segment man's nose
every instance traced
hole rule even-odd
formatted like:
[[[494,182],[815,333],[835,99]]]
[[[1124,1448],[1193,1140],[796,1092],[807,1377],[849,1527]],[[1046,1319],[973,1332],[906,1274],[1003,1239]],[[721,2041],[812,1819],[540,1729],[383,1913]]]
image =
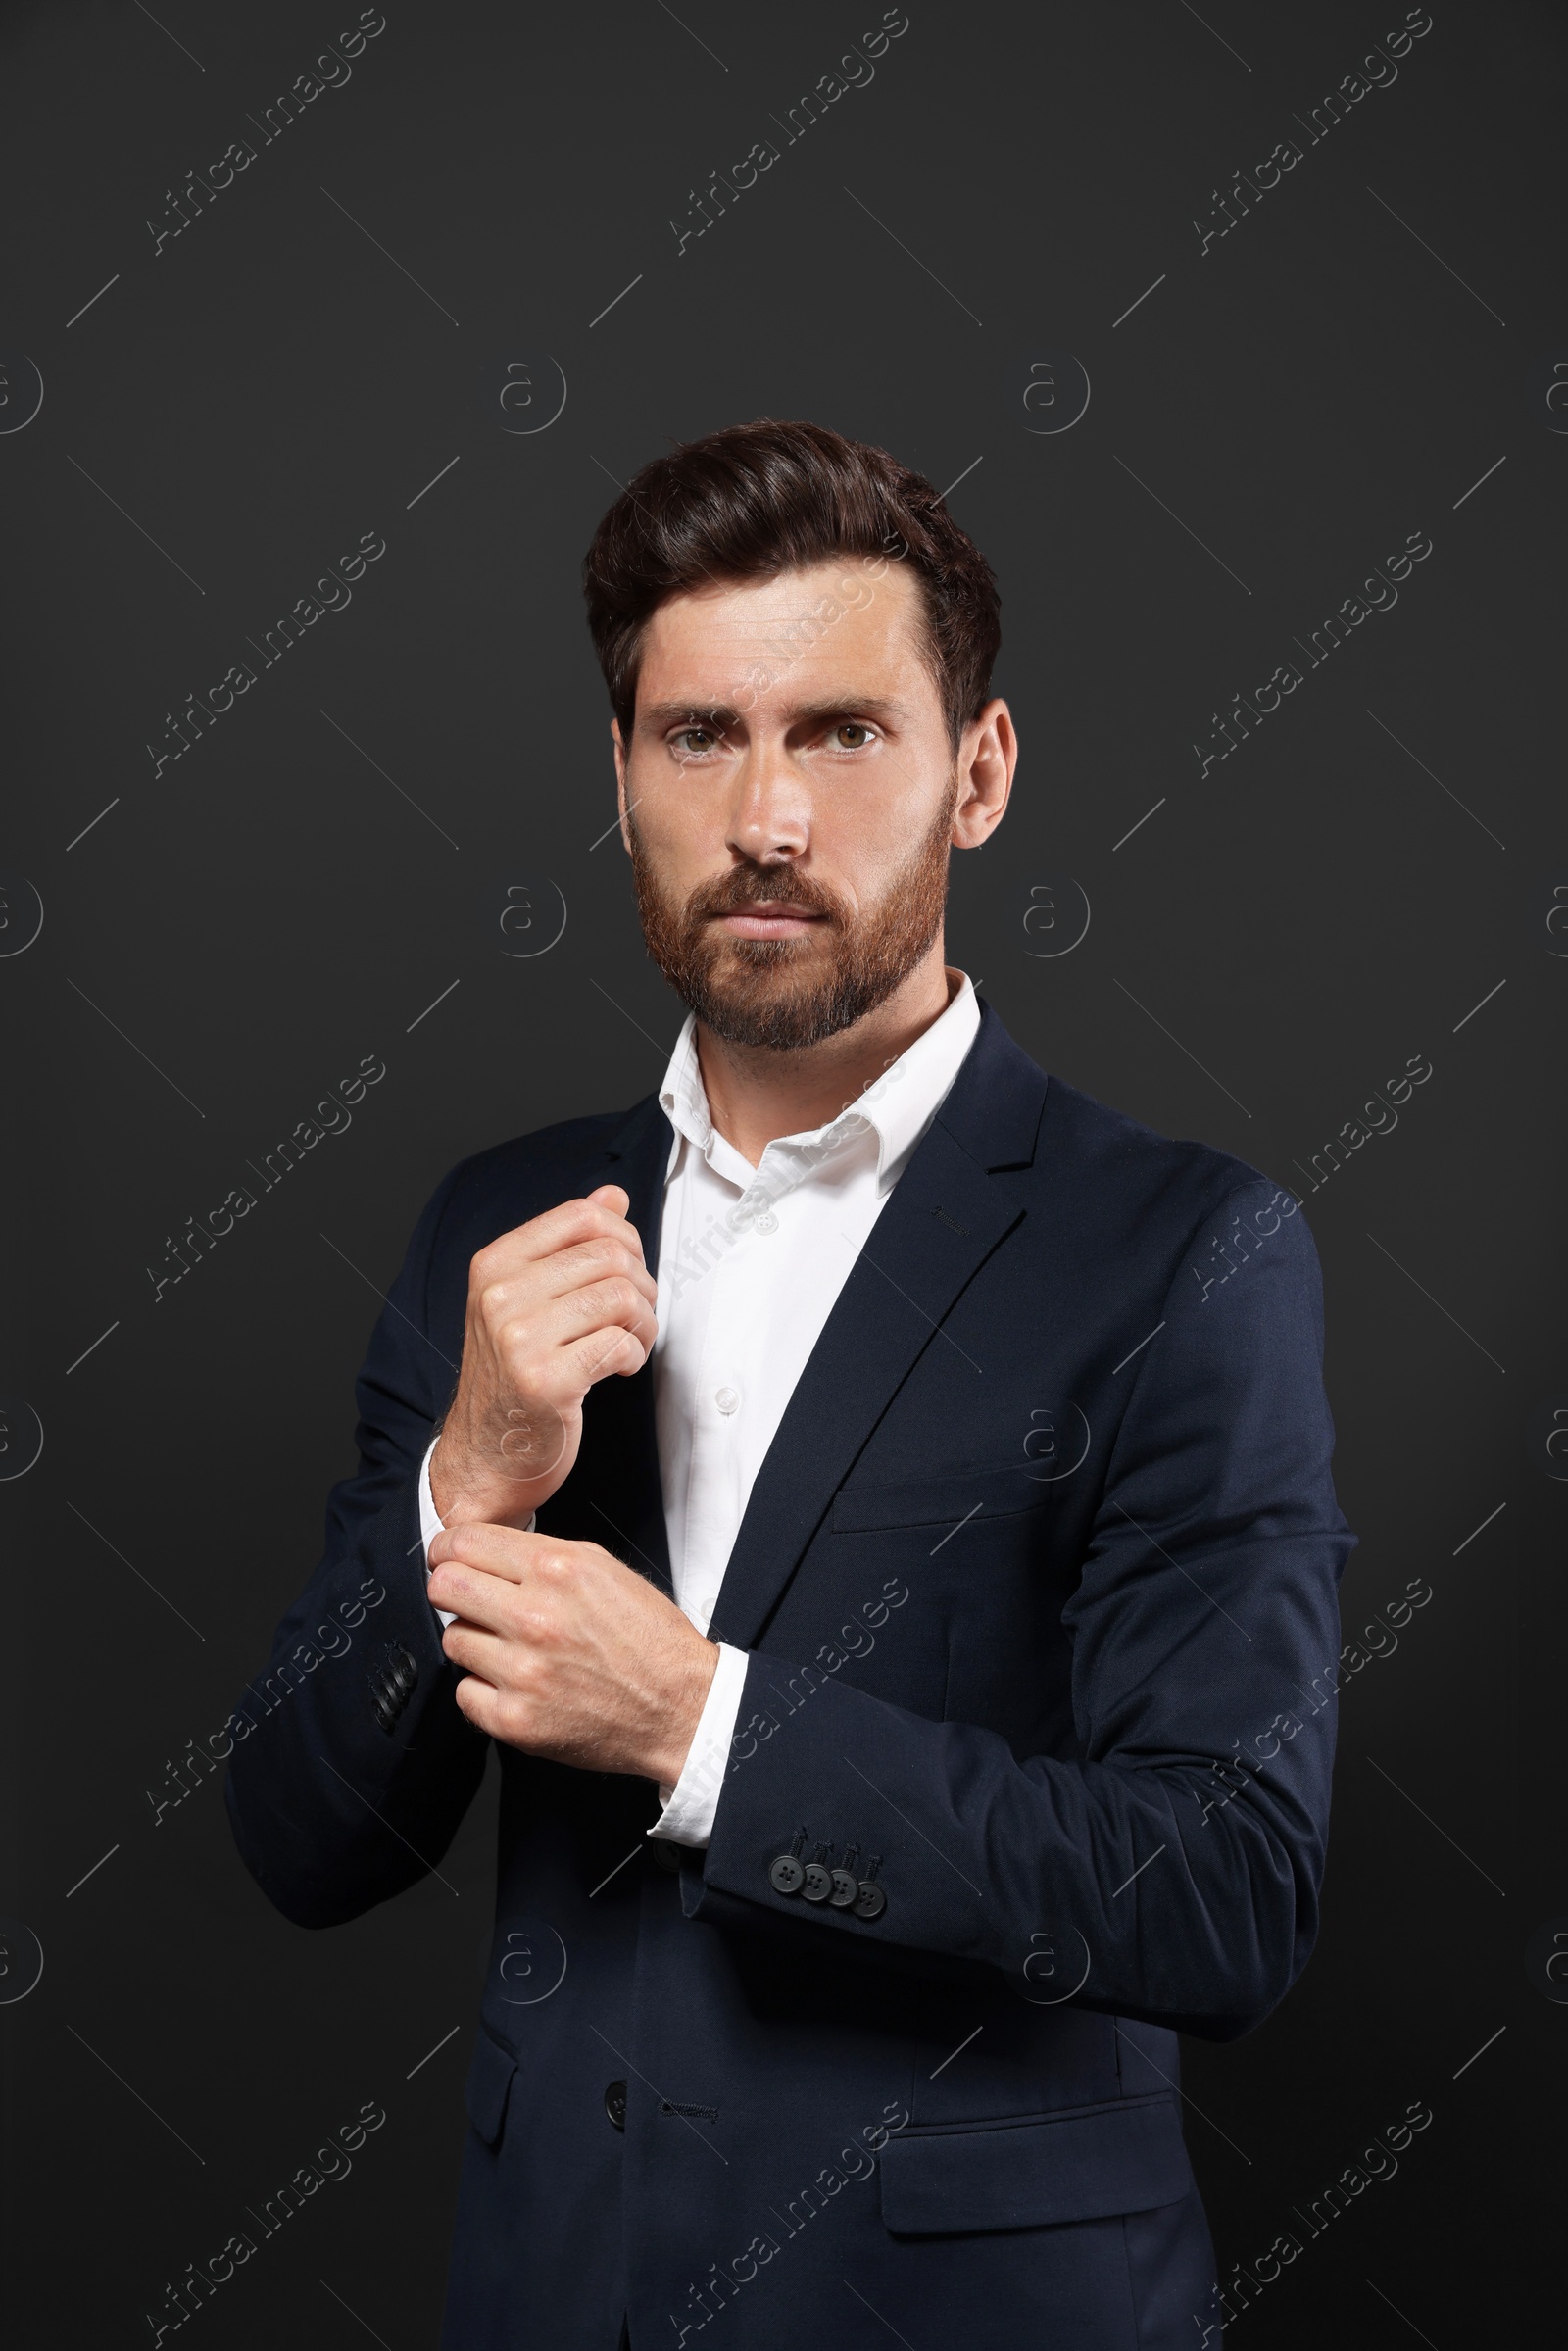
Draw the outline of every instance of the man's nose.
[[[738,766],[727,845],[735,852],[758,863],[803,855],[809,840],[809,802],[807,786],[781,738],[763,738],[751,741]]]

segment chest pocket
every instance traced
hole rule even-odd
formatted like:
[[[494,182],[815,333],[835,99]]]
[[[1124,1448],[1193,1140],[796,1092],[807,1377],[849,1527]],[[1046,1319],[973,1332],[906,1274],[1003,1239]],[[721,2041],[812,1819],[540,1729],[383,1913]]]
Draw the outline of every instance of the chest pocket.
[[[956,1526],[967,1519],[1014,1516],[1048,1507],[1054,1497],[1054,1482],[1031,1474],[1029,1462],[1016,1459],[1004,1466],[950,1472],[944,1476],[890,1480],[855,1480],[838,1491],[833,1502],[832,1525],[835,1532],[869,1532],[895,1528]]]

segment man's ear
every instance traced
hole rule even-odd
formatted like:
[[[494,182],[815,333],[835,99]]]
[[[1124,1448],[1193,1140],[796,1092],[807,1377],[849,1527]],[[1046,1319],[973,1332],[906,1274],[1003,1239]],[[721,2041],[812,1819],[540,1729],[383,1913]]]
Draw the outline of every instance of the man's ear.
[[[627,812],[626,778],[626,750],[617,719],[612,718],[611,727],[617,785],[617,808],[623,848],[630,854]]]
[[[1000,822],[1005,809],[1018,758],[1018,742],[1005,702],[995,698],[963,732],[958,757],[959,791],[953,820],[953,840],[955,847],[971,848],[982,846]]]

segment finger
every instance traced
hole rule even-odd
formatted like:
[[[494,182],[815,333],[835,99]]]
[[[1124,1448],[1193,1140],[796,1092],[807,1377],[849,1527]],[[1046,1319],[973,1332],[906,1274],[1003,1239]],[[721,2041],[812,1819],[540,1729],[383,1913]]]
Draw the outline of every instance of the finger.
[[[563,1351],[563,1359],[570,1368],[580,1397],[593,1386],[612,1375],[630,1376],[640,1371],[652,1355],[655,1328],[651,1317],[645,1332],[612,1328],[590,1335]]]
[[[442,1644],[449,1661],[474,1675],[500,1696],[508,1658],[509,1642],[487,1631],[461,1621],[445,1629]]]
[[[643,1254],[638,1231],[610,1202],[578,1199],[562,1203],[503,1235],[478,1252],[473,1262],[482,1280],[504,1278],[521,1265],[552,1256],[561,1249],[594,1238],[610,1238],[618,1241],[640,1260]]]
[[[456,1563],[451,1563],[431,1573],[426,1592],[431,1605],[448,1612],[471,1629],[511,1638],[519,1612],[519,1586],[511,1580]]]
[[[502,1735],[499,1728],[501,1709],[499,1690],[479,1677],[470,1673],[457,1683],[454,1697],[459,1710],[475,1729],[497,1738]]]
[[[639,1251],[609,1236],[598,1236],[556,1252],[553,1256],[530,1265],[526,1278],[535,1295],[543,1282],[548,1297],[557,1298],[599,1281],[620,1279],[632,1284],[652,1304],[657,1302],[658,1286]]]
[[[638,1371],[651,1355],[658,1334],[657,1309],[636,1288],[617,1279],[546,1302],[533,1315],[506,1325],[497,1335],[501,1358],[521,1407],[535,1414],[561,1413],[576,1408],[590,1385],[613,1371]]]
[[[532,1320],[532,1331],[551,1344],[568,1347],[580,1338],[619,1327],[637,1336],[646,1350],[651,1349],[657,1335],[657,1306],[642,1287],[619,1273],[570,1289],[551,1300]]]
[[[631,1325],[642,1308],[657,1329],[659,1286],[638,1255],[608,1236],[565,1249],[548,1258],[514,1265],[505,1277],[481,1280],[478,1303],[491,1343],[526,1356],[535,1353],[541,1339],[547,1343],[567,1339],[583,1328],[595,1328],[613,1318]],[[594,1312],[595,1307],[625,1308],[624,1312]],[[618,1293],[606,1286],[619,1285]]]
[[[514,1585],[522,1583],[531,1571],[536,1572],[546,1557],[569,1547],[541,1533],[503,1527],[477,1521],[463,1521],[442,1530],[431,1540],[428,1556],[432,1571],[450,1564],[470,1568]]]

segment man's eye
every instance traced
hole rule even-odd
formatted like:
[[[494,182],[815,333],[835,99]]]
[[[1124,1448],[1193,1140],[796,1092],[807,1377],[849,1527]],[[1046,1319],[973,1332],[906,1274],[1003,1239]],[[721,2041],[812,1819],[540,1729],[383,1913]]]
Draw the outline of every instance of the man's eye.
[[[671,745],[677,756],[687,759],[700,758],[715,748],[721,739],[714,731],[707,727],[696,726],[679,730],[671,739]]]
[[[842,721],[832,729],[828,739],[831,748],[847,751],[858,750],[875,739],[872,730],[862,722]]]

